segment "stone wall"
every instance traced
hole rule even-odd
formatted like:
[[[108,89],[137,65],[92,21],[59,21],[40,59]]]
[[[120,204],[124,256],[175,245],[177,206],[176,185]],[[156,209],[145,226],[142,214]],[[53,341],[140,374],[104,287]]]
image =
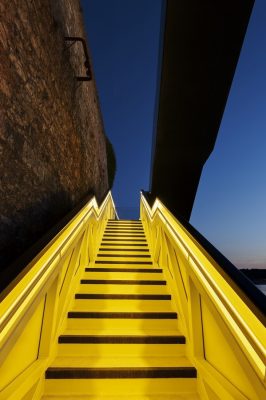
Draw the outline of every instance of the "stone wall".
[[[81,44],[75,43],[70,47],[64,40],[64,36],[85,36],[81,8],[78,0],[1,0],[0,5],[0,190],[0,262],[2,270],[7,266],[51,227],[89,192],[93,192],[100,201],[108,188],[106,153],[103,125],[94,80],[87,82],[76,82],[75,75],[85,75],[84,56]]]

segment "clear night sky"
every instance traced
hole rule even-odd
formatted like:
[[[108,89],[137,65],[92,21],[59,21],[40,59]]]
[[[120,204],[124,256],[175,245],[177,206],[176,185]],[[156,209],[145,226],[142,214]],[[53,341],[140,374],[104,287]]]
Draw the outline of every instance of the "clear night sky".
[[[252,15],[214,151],[205,165],[196,198],[190,222],[238,267],[266,267],[266,22],[266,0],[256,0]],[[137,217],[140,189],[149,189],[150,162],[155,100],[161,12],[161,0],[82,0],[82,6],[87,30],[106,133],[114,145],[117,159],[117,173],[113,191],[114,198],[121,217]],[[120,210],[120,206],[129,208]]]

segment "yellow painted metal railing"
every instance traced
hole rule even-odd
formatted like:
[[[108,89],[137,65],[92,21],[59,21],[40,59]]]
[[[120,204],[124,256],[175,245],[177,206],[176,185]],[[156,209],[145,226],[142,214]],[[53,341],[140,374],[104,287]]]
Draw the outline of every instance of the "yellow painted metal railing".
[[[198,378],[199,392],[202,399],[241,400],[253,399],[260,400],[266,399],[265,380],[265,350],[266,338],[265,319],[256,308],[252,306],[242,291],[235,288],[229,277],[197,241],[157,198],[151,209],[146,199],[142,193],[140,207],[141,217],[154,259],[164,270],[179,314],[180,329],[186,336],[188,356],[198,372]]]
[[[115,218],[115,208],[110,192],[100,207],[94,198],[85,205],[77,214],[32,261],[20,275],[15,284],[11,284],[1,295],[0,300],[0,399],[36,399],[40,397],[44,380],[44,373],[54,356],[58,336],[64,327],[67,311],[80,278],[80,274],[84,266],[94,259],[104,230],[108,219]]]

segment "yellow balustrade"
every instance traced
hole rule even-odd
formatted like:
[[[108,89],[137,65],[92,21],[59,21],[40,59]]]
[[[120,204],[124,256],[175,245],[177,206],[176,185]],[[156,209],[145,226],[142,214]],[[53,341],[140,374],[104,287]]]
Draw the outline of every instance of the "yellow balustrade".
[[[31,262],[19,276],[0,296],[0,399],[36,399],[41,397],[44,381],[44,373],[54,356],[58,337],[64,328],[67,313],[80,278],[80,273],[87,264],[95,259],[97,249],[108,219],[115,218],[115,208],[110,192],[99,207],[95,198],[88,202],[76,215]]]
[[[151,209],[146,199],[142,193],[140,205],[140,213],[144,228],[154,260],[164,271],[179,314],[180,329],[186,337],[187,345],[187,355],[198,372],[198,388],[201,399],[239,400],[250,399],[262,400],[266,399],[265,381],[265,349],[266,339],[265,318],[248,299],[243,292],[234,285],[229,277],[176,218],[169,211],[157,198]]]

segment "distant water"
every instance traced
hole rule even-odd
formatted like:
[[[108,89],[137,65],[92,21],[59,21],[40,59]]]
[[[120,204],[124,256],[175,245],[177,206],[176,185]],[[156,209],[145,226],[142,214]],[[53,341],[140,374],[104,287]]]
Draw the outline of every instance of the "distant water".
[[[259,288],[266,296],[266,284],[262,284],[260,285],[256,285],[258,289]]]

